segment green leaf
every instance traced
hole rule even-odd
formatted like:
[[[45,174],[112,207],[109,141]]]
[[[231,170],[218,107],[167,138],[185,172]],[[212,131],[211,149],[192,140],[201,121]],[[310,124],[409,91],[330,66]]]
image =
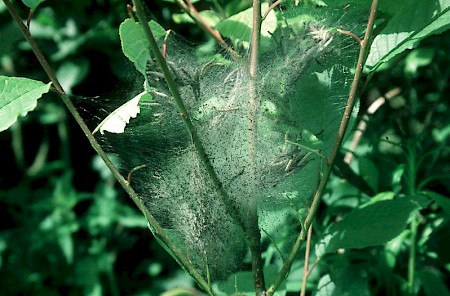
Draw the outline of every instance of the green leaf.
[[[417,273],[418,277],[422,283],[424,287],[425,293],[428,296],[450,296],[450,293],[446,286],[442,280],[442,279],[433,273],[427,270],[422,270]]]
[[[150,55],[148,42],[141,27],[138,22],[131,19],[127,19],[120,25],[119,30],[120,39],[121,39],[122,50],[125,56],[132,62],[133,62],[137,70],[143,74],[145,74],[145,69],[147,61],[150,59]],[[153,21],[149,21],[149,25],[154,35],[157,40],[163,38],[167,32],[159,24]]]
[[[370,159],[366,157],[360,157],[358,158],[358,162],[360,173],[360,175],[363,179],[370,187],[374,192],[377,192],[378,190],[379,176],[379,172],[377,167],[374,162]]]
[[[36,9],[39,4],[45,1],[46,0],[22,0],[23,3],[31,9]]]
[[[326,274],[320,279],[318,284],[317,286],[317,290],[315,294],[317,296],[327,296],[334,295],[334,290],[335,292],[336,287],[329,274]]]
[[[237,272],[229,277],[227,281],[216,284],[214,288],[219,296],[232,295],[245,295],[251,296],[255,295],[254,280],[251,272]],[[274,281],[277,275],[278,271],[277,267],[273,265],[268,266],[264,267],[264,273],[266,281],[270,283]],[[275,295],[279,296],[283,296],[286,294],[285,287],[285,283],[284,282],[280,288],[277,291]]]
[[[36,107],[37,101],[43,94],[48,92],[50,87],[51,83],[45,84],[39,81],[24,78],[0,76],[0,131],[3,131],[7,129],[15,122],[16,122],[19,115],[25,116],[30,111],[31,111]]]
[[[410,215],[417,209],[417,205],[412,201],[405,198],[391,200],[385,200],[354,211],[347,215],[342,221],[335,224],[331,227],[330,232],[332,236],[326,248],[326,253],[334,252],[340,248],[362,248],[384,244],[394,238],[402,232],[406,226]]]
[[[443,195],[439,194],[435,192],[429,191],[425,190],[427,191],[422,191],[421,193],[429,197],[435,201],[444,211],[445,212],[447,217],[450,218],[450,198]]]
[[[409,53],[406,59],[405,60],[405,70],[404,68],[405,73],[412,75],[416,75],[418,68],[428,65],[431,63],[435,54],[435,49],[433,48],[418,48]]]
[[[335,274],[328,275],[328,274],[321,278],[315,295],[330,296],[334,295],[345,296],[350,296],[354,295],[363,296],[367,296],[371,295],[368,286],[367,274],[362,266],[348,266],[335,271]]]
[[[73,87],[77,85],[84,79],[85,79],[89,72],[90,65],[88,59],[79,59],[75,61],[66,61],[62,63],[56,72],[56,76],[66,93],[71,93]]]
[[[360,208],[362,208],[376,203],[383,200],[391,200],[395,197],[395,193],[391,191],[387,191],[389,192],[383,192],[379,193],[373,197],[367,202],[360,206]]]
[[[366,63],[367,67],[371,68],[371,71],[408,49],[415,48],[421,40],[431,35],[438,34],[450,28],[450,0],[431,1],[427,0],[415,0],[409,1],[407,6],[403,7],[400,12],[393,16],[386,26],[374,40],[371,47]]]

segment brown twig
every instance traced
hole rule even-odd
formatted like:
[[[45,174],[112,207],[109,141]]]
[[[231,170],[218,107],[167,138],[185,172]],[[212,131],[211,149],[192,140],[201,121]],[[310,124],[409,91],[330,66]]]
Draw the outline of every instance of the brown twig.
[[[313,225],[311,224],[308,230],[307,238],[306,242],[306,246],[304,264],[304,269],[302,283],[300,296],[305,296],[306,290],[307,279],[310,273],[309,272],[309,265],[310,251],[311,243],[312,229]]]
[[[131,184],[132,177],[133,173],[141,169],[148,167],[148,164],[142,164],[144,165],[140,165],[133,168],[128,174],[127,179],[127,183],[130,184]]]
[[[162,48],[162,54],[163,58],[166,58],[167,52],[167,44],[168,38],[170,34],[173,31],[171,30],[170,29],[166,31],[166,34],[163,41]]]
[[[259,63],[259,48],[261,29],[261,0],[253,0],[253,10],[252,27],[251,46],[250,63],[249,72],[250,76],[249,97],[248,139],[250,178],[253,184],[249,184],[249,200],[247,220],[247,229],[250,250],[252,255],[252,268],[256,295],[263,295],[265,292],[265,281],[263,269],[263,264],[261,254],[261,235],[258,223],[257,201],[258,173],[255,164],[257,160],[257,123],[259,104],[259,93],[257,79],[257,75]]]
[[[331,173],[331,167],[342,143],[350,118],[354,106],[356,101],[356,97],[358,86],[361,76],[365,59],[368,51],[370,38],[375,20],[378,3],[378,0],[372,0],[369,18],[364,38],[362,41],[355,72],[346,107],[343,115],[336,140],[329,157],[323,173],[321,173],[321,179],[317,190],[314,195],[310,210],[303,224],[304,225],[291,251],[287,260],[283,265],[274,282],[269,288],[266,293],[268,295],[272,295],[285,279],[290,270],[297,253],[306,237],[306,233],[305,229],[309,229],[319,205],[322,194],[326,188],[326,184]]]
[[[282,0],[278,0],[274,2],[269,6],[268,10],[264,13],[264,14],[262,18],[262,22],[263,21],[265,20],[267,16],[270,12],[272,10],[278,5],[282,2]]]
[[[127,12],[131,20],[132,18],[134,21],[134,14],[135,10],[133,6],[131,4],[127,4]]]
[[[349,31],[338,28],[336,29],[339,33],[350,36],[351,37],[355,40],[361,45],[361,40],[358,36],[353,33]]]
[[[32,9],[30,9],[27,19],[26,24],[27,29],[28,29],[29,31],[30,27],[31,20],[34,14],[34,10]]]
[[[309,269],[308,272],[308,278],[309,276],[314,269],[316,267],[320,260],[320,258],[317,258],[313,263]]]
[[[206,22],[195,7],[190,0],[177,0],[176,2],[180,7],[182,9],[191,17],[198,26],[206,32],[212,37],[226,50],[231,54],[234,59],[237,59],[239,56],[224,40],[218,31],[214,29],[209,25]]]

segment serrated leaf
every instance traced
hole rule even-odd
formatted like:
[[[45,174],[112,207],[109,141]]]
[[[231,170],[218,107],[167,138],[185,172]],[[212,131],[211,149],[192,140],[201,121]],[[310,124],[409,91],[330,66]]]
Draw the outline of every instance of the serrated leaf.
[[[39,4],[45,1],[46,0],[22,0],[23,3],[31,9],[36,9]]]
[[[415,48],[421,40],[431,35],[438,34],[450,28],[450,0],[440,0],[432,4],[427,0],[415,0],[408,3],[409,5],[403,8],[398,14],[394,15],[387,25],[373,41],[366,63],[367,67],[374,69],[383,63],[388,61],[404,51],[408,49]]]
[[[127,19],[120,25],[119,29],[119,33],[121,41],[122,50],[125,56],[132,62],[133,62],[137,70],[143,74],[145,74],[145,69],[147,61],[150,59],[150,55],[148,42],[140,25],[140,24],[131,19]],[[156,39],[164,38],[166,31],[159,24],[153,21],[149,21],[149,25]]]
[[[3,131],[9,128],[17,119],[19,115],[25,116],[28,112],[33,110],[37,106],[37,101],[43,94],[48,92],[50,87],[51,83],[45,84],[40,81],[24,78],[0,76],[0,131]]]
[[[409,199],[403,198],[392,200],[386,200],[355,210],[346,216],[342,221],[337,223],[331,227],[330,232],[332,236],[326,248],[326,253],[334,252],[340,248],[362,248],[384,244],[394,238],[402,232],[406,226],[410,215],[417,209],[417,205]]]
[[[110,114],[94,129],[93,134],[99,131],[102,135],[106,131],[113,133],[124,133],[125,127],[129,122],[131,118],[135,118],[140,111],[138,104],[141,99],[147,92],[143,91],[132,99],[121,106],[115,110]]]

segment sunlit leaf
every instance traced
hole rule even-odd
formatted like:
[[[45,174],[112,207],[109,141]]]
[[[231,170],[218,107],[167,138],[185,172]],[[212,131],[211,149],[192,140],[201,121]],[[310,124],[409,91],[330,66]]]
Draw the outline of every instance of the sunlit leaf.
[[[122,49],[124,54],[129,60],[133,62],[137,70],[143,74],[145,73],[145,67],[147,62],[150,58],[150,55],[148,42],[139,23],[136,22],[130,19],[128,19],[121,23],[119,29],[119,33],[121,41]],[[150,21],[149,25],[156,39],[158,39],[165,36],[166,32],[159,24],[154,21]]]
[[[223,36],[230,38],[234,40],[244,41],[247,45],[250,43],[252,28],[252,9],[250,8],[232,16],[218,23],[215,27]],[[269,47],[271,35],[277,27],[277,20],[274,12],[272,9],[269,13],[262,24],[261,29],[261,43],[262,51]],[[263,2],[262,9],[263,12],[268,9],[268,4]]]
[[[429,36],[441,33],[450,28],[450,0],[442,0],[430,2],[429,0],[415,0],[410,2],[395,15],[392,18],[386,26],[374,40],[371,46],[369,54],[367,59],[366,66],[370,68],[378,67],[381,64],[388,61],[408,49],[416,48],[420,41]]]
[[[331,227],[330,232],[332,236],[327,245],[326,250],[328,253],[333,252],[340,248],[362,248],[379,245],[383,244],[394,238],[402,232],[406,226],[410,216],[417,208],[417,204],[406,198],[400,198],[392,200],[384,200],[366,207],[355,210],[346,216],[342,221],[335,224]]]
[[[22,0],[23,3],[27,6],[32,9],[36,9],[39,4],[45,1],[46,0]]]
[[[39,81],[25,78],[0,76],[0,131],[8,129],[17,119],[19,115],[25,116],[28,112],[33,110],[37,104],[37,100],[45,93],[49,91],[51,83],[45,84]]]

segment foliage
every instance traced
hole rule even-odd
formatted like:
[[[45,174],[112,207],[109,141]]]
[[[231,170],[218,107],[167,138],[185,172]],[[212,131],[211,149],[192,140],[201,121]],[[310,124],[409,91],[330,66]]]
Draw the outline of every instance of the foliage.
[[[449,72],[448,2],[413,0],[401,11],[396,3],[382,3],[374,37],[365,70],[370,79],[365,86],[359,120],[368,122],[357,148],[351,146],[353,135],[349,135],[339,156],[313,225],[309,275],[306,289],[318,295],[393,295],[402,294],[447,295],[449,278],[448,237],[450,207],[448,197],[448,139],[450,128],[447,97]],[[5,162],[1,177],[2,228],[0,234],[0,271],[3,290],[9,294],[158,294],[176,287],[170,295],[196,295],[192,280],[183,273],[177,273],[169,256],[149,238],[145,220],[115,186],[114,178],[88,147],[79,149],[80,141],[75,126],[53,94],[47,94],[34,105],[49,86],[35,80],[1,76],[0,118],[3,129],[1,151]],[[154,107],[165,103],[156,92],[171,96],[165,83],[149,78],[147,69],[151,58],[139,27],[131,18],[121,23],[126,17],[121,1],[100,2],[78,1],[70,12],[61,5],[28,1],[34,10],[30,31],[54,66],[58,77],[67,91],[96,95],[107,90],[112,81],[126,80],[128,99],[100,103],[100,108],[117,109],[107,119],[123,113],[123,107],[139,101],[140,115],[134,112],[122,121],[130,124],[122,135],[107,137],[106,142],[119,157],[115,159],[124,174],[131,173],[129,180],[189,259],[208,279],[229,279],[213,286],[220,293],[254,293],[251,273],[242,271],[250,262],[242,248],[243,234],[217,195],[214,202],[194,197],[198,188],[211,196],[215,194],[207,175],[193,159],[188,138],[173,106]],[[296,233],[301,228],[320,175],[319,164],[331,151],[350,84],[348,78],[356,61],[355,42],[339,31],[343,28],[362,37],[362,21],[355,15],[368,15],[368,5],[356,0],[348,7],[339,1],[304,1],[300,9],[288,1],[267,16],[261,39],[261,69],[258,77],[264,111],[259,128],[267,146],[258,149],[263,192],[272,198],[260,203],[260,226],[262,230],[266,279],[270,285],[287,255]],[[153,21],[149,23],[160,45],[167,45],[172,74],[188,74],[193,78],[200,70],[200,89],[208,91],[197,96],[194,82],[177,83],[204,143],[226,141],[221,148],[205,145],[221,180],[231,180],[226,190],[235,190],[251,182],[233,161],[246,141],[242,134],[212,134],[209,126],[214,125],[214,111],[228,107],[216,83],[237,76],[228,89],[237,88],[239,109],[251,82],[229,53],[218,50],[187,13],[174,5],[190,1],[156,1],[154,5],[166,8],[160,10],[148,7],[162,26]],[[248,1],[192,1],[206,24],[218,30],[243,58],[249,47],[251,11]],[[16,27],[6,16],[7,10],[0,4],[2,47],[2,74],[47,81],[38,67],[29,67],[32,57],[28,46],[17,39]],[[266,171],[276,157],[277,145],[286,146],[313,159],[305,164],[299,159],[297,170],[283,176]],[[298,292],[301,286],[304,261],[299,252],[280,294]],[[120,41],[124,53],[146,80],[146,85],[131,88],[119,47]],[[203,43],[195,49],[164,30],[169,25],[189,31]],[[138,120],[155,113],[168,115],[159,130],[152,130]],[[236,118],[216,130],[246,129],[247,121]],[[375,113],[368,111],[377,94],[386,94],[385,104]],[[197,232],[199,225],[206,225],[200,237],[187,237],[181,226]],[[89,111],[87,121],[94,128],[100,121],[94,117],[104,114]],[[183,174],[203,175],[199,182],[185,181]],[[313,53],[294,46],[291,39],[314,49]],[[72,97],[74,101],[93,106],[93,99]],[[145,165],[137,157],[152,155],[155,159]],[[195,204],[188,204],[180,196],[187,191]],[[152,95],[153,99],[137,97],[144,88]],[[98,128],[103,135],[108,123],[104,121]],[[32,93],[24,89],[23,83],[40,92]],[[83,17],[85,11],[95,11],[92,18]],[[218,64],[205,72],[212,58]],[[389,98],[387,92],[398,88],[397,94]],[[285,134],[298,135],[284,143]],[[166,198],[156,203],[151,194]],[[187,220],[186,211],[192,214],[193,223]],[[409,15],[418,15],[413,22],[407,21]],[[213,225],[197,223],[214,219]],[[99,65],[97,57],[110,61]],[[16,118],[36,108],[30,115]],[[221,211],[215,218],[210,211]],[[225,278],[218,275],[227,268]],[[282,168],[292,168],[287,161]],[[196,208],[209,213],[195,213]]]

